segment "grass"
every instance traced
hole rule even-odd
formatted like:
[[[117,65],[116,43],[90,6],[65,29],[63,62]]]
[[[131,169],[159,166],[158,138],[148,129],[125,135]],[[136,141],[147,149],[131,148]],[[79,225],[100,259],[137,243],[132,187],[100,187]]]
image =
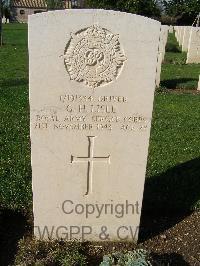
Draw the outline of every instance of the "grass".
[[[174,34],[169,34],[169,37],[168,42],[166,48],[166,53],[163,65],[162,64],[161,82],[160,86],[163,88],[172,89],[196,89],[198,85],[199,73],[200,65],[198,64],[186,64],[186,59],[187,55],[185,52],[181,52],[181,48],[179,47]]]
[[[200,149],[200,140],[199,136],[200,128],[200,111],[199,107],[200,95],[171,93],[161,91],[156,93],[155,98],[154,112],[149,152],[149,156],[147,172],[147,180],[145,190],[144,205],[153,208],[173,208],[183,210],[198,208],[200,204]],[[0,143],[1,147],[0,154],[0,207],[3,208],[19,210],[24,209],[31,209],[32,203],[31,179],[29,125],[28,85],[27,42],[27,26],[19,24],[10,24],[4,26],[4,38],[5,44],[0,50],[0,93],[1,97],[0,106]],[[177,49],[177,45],[172,34],[170,35],[165,60],[162,70],[162,79],[161,86],[169,88],[196,88],[197,84],[198,65],[185,65],[185,54],[181,54]]]
[[[87,260],[86,251],[81,243],[75,242],[70,242],[70,243],[62,241],[37,241],[34,239],[28,239],[27,239],[19,241],[19,251],[16,257],[14,265],[24,265],[28,266],[35,265],[41,266],[48,265],[57,265],[64,266],[68,265],[69,266],[78,265],[83,266],[88,265]]]
[[[1,97],[0,106],[0,144],[1,148],[0,153],[0,203],[1,207],[12,209],[24,209],[31,205],[31,177],[30,156],[29,133],[29,117],[28,94],[28,64],[27,41],[27,25],[15,24],[9,24],[4,27],[4,46],[0,48],[0,93]]]
[[[200,209],[200,140],[199,136],[200,128],[199,120],[200,116],[200,110],[199,106],[200,98],[200,94],[195,95],[191,94],[181,94],[167,93],[163,92],[156,95],[154,106],[153,120],[150,143],[147,173],[147,178],[145,195],[146,203],[150,208],[153,206],[157,209],[155,210],[162,209],[165,205],[165,209],[179,211],[194,209]]]

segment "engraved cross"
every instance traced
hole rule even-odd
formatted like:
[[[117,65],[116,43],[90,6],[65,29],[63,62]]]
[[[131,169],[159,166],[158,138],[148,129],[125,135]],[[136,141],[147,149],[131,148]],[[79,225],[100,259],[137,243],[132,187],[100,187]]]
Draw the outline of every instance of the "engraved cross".
[[[88,155],[85,157],[76,157],[72,155],[71,156],[71,163],[87,163],[87,189],[85,195],[87,195],[91,193],[92,192],[93,170],[93,164],[94,162],[109,163],[110,165],[110,155],[109,155],[105,157],[101,156],[102,157],[95,157],[94,154],[94,141],[96,137],[97,136],[88,136]]]

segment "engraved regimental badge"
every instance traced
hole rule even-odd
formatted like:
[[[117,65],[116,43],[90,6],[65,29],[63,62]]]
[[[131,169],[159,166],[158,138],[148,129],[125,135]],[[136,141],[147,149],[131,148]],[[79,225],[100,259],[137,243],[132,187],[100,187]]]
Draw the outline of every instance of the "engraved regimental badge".
[[[71,34],[71,38],[68,43],[65,49],[64,56],[64,60],[66,68],[71,80],[74,80],[78,82],[83,82],[90,87],[93,88],[106,85],[116,79],[119,75],[123,67],[126,58],[122,49],[121,48],[119,40],[119,35],[116,35],[107,30],[96,25],[91,26],[91,27],[81,30],[74,34]]]

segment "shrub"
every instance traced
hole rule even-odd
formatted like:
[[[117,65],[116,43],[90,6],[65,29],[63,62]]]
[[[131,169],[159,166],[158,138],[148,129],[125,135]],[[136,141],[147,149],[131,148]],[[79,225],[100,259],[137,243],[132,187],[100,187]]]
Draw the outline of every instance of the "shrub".
[[[99,265],[102,266],[150,266],[152,265],[149,260],[149,256],[148,252],[142,249],[137,249],[139,250],[131,251],[130,251],[124,254],[122,253],[115,253],[111,255],[107,255],[103,257],[103,262]]]

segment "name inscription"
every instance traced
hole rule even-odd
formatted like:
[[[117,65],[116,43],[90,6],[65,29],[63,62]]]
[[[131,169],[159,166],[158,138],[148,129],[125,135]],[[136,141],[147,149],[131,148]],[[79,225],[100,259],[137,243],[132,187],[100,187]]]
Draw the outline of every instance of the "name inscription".
[[[123,108],[129,103],[128,98],[123,96],[102,96],[94,97],[96,96],[78,95],[71,95],[68,94],[64,95],[60,95],[58,101],[58,107],[47,107],[34,113],[36,114],[32,120],[34,124],[34,129],[41,130],[51,130],[82,131],[90,131],[94,130],[101,131],[111,131],[117,129],[124,131],[143,131],[147,129],[150,124],[150,119],[146,118],[139,114],[133,114],[135,113],[128,114],[123,110],[127,108]]]

